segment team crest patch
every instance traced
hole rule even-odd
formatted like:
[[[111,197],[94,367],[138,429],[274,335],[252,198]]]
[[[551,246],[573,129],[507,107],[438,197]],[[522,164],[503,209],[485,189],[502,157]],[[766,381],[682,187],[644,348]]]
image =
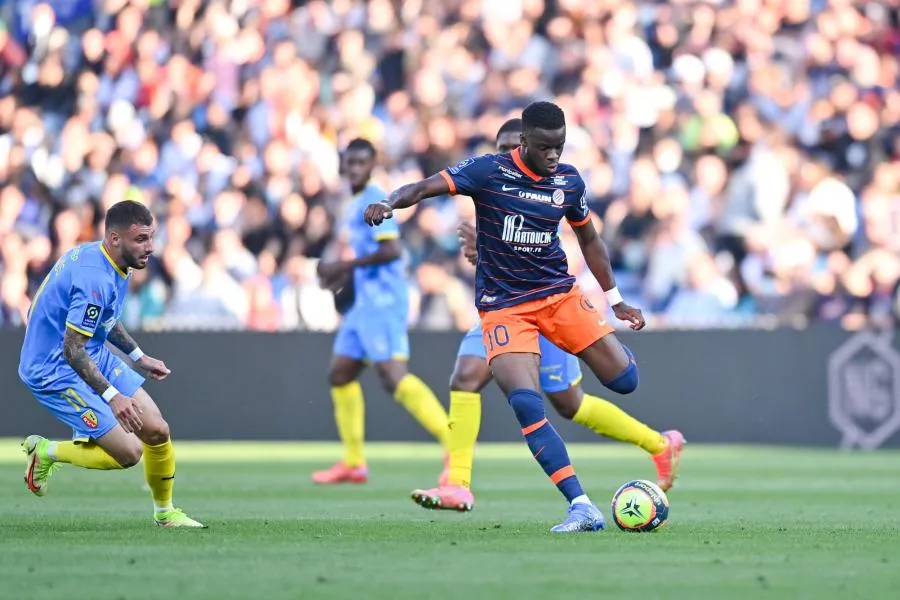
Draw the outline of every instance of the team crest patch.
[[[81,414],[81,418],[85,425],[91,429],[96,429],[98,426],[98,419],[96,415],[93,410],[89,409]]]
[[[564,203],[565,199],[565,195],[562,189],[555,189],[552,195],[552,201],[554,205],[560,206]]]
[[[100,306],[95,304],[88,304],[85,310],[81,326],[93,329],[98,325],[102,310]]]
[[[463,169],[474,162],[474,158],[469,158],[460,162],[456,165],[448,169],[451,174],[457,174]]]

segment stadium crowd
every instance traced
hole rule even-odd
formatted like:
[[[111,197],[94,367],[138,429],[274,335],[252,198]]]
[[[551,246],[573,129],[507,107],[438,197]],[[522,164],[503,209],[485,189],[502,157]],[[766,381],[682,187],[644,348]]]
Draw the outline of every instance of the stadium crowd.
[[[343,249],[336,225],[349,194],[340,180],[339,148],[355,136],[367,137],[380,149],[376,181],[387,190],[492,147],[494,132],[529,101],[552,98],[566,109],[569,126],[565,160],[581,169],[626,299],[644,308],[655,326],[738,326],[756,323],[838,322],[850,328],[897,319],[900,272],[900,27],[896,3],[858,0],[405,0],[0,0],[0,179],[1,327],[22,326],[30,297],[58,256],[78,243],[99,238],[102,209],[123,198],[142,198],[158,216],[158,259],[135,275],[126,324],[132,327],[229,327],[332,330],[340,319],[315,275],[317,261]],[[455,226],[474,214],[467,198],[445,198],[399,214],[410,267],[413,327],[463,330],[473,323],[472,269],[460,256]],[[592,294],[600,296],[569,230],[562,231],[573,271]]]

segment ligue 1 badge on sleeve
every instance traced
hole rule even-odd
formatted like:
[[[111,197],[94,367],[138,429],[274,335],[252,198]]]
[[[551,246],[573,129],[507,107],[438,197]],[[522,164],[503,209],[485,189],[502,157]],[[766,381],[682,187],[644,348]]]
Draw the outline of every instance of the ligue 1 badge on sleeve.
[[[892,347],[893,332],[863,331],[846,340],[830,357],[828,364],[828,391],[829,417],[832,423],[842,434],[841,447],[845,449],[857,448],[867,450],[875,450],[900,430],[900,353]]]

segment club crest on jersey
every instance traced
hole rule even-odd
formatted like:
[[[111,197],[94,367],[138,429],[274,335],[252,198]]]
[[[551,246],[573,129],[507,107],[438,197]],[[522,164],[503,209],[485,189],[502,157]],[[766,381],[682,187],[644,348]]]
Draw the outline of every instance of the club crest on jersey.
[[[501,239],[511,245],[517,251],[528,253],[539,253],[552,242],[552,232],[548,231],[529,230],[524,228],[524,216],[520,215],[508,215],[504,218],[503,229]]]
[[[89,409],[81,414],[81,418],[85,425],[91,429],[96,429],[99,423],[96,415],[93,410]]]
[[[460,162],[456,165],[454,167],[450,167],[448,170],[450,173],[455,175],[459,173],[463,169],[473,163],[474,163],[474,158],[469,158]]]
[[[560,206],[564,203],[565,199],[565,193],[560,189],[555,189],[552,195],[552,201],[555,206]]]

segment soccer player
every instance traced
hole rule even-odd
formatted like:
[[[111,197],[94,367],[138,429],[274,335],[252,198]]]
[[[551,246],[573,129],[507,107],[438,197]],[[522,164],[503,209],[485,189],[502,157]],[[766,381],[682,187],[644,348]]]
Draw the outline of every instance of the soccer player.
[[[130,357],[137,369],[155,380],[164,380],[171,372],[164,363],[143,353],[120,321],[129,286],[130,269],[145,269],[153,249],[154,221],[149,209],[137,202],[126,200],[111,206],[105,217],[105,240],[80,246],[62,256],[37,290],[31,306],[18,371],[20,378],[44,407],[74,431],[73,441],[51,441],[38,435],[28,435],[22,446],[28,458],[24,481],[30,492],[44,497],[50,476],[64,462],[88,469],[111,470],[133,467],[144,457],[144,472],[153,497],[155,523],[165,527],[205,527],[172,505],[176,457],[167,424],[153,400],[142,387],[144,378],[104,346],[106,341]]]
[[[540,364],[540,387],[560,416],[585,426],[602,435],[635,444],[649,452],[657,468],[658,484],[666,491],[672,486],[677,472],[677,464],[684,441],[678,431],[659,433],[641,423],[607,400],[585,393],[580,385],[582,374],[578,358],[562,351],[539,334]],[[491,381],[491,373],[486,361],[486,349],[478,323],[465,336],[460,344],[455,368],[451,377],[449,452],[450,457],[448,484],[436,488],[412,491],[413,501],[426,508],[466,511],[473,509],[475,499],[470,489],[474,448],[480,426],[481,408],[480,391]],[[519,146],[522,130],[521,119],[512,119],[503,124],[497,135],[496,146],[498,153],[509,153]],[[476,264],[477,254],[474,229],[470,223],[462,223],[459,230],[464,253],[471,263]],[[634,391],[637,379],[620,382],[610,382],[612,390],[625,395]]]
[[[539,333],[566,352],[578,355],[607,387],[634,388],[637,384],[637,367],[631,352],[617,340],[612,327],[580,291],[571,275],[556,231],[564,216],[574,229],[587,264],[605,292],[615,315],[638,331],[646,325],[641,311],[626,304],[617,289],[606,249],[592,223],[587,205],[585,185],[575,167],[559,162],[567,134],[563,111],[550,101],[530,104],[522,113],[523,131],[520,147],[507,154],[491,154],[468,159],[429,178],[397,189],[386,200],[371,204],[365,211],[366,222],[376,226],[392,216],[392,210],[411,207],[427,197],[459,193],[471,196],[475,200],[477,220],[476,304],[482,319],[482,330],[491,372],[508,399],[535,459],[569,502],[568,517],[550,530],[556,532],[596,531],[605,528],[604,516],[586,495],[570,461],[565,443],[546,418],[539,389],[540,371]]]
[[[337,427],[344,449],[344,458],[330,468],[313,473],[313,481],[318,484],[365,483],[369,477],[364,452],[364,396],[358,379],[367,362],[373,363],[383,387],[428,431],[446,448],[449,416],[431,389],[420,379],[407,370],[409,347],[407,329],[408,305],[407,286],[398,229],[396,222],[386,222],[373,229],[362,219],[368,204],[384,198],[384,192],[370,182],[376,156],[375,147],[365,139],[353,139],[344,153],[344,169],[354,197],[348,207],[343,224],[356,259],[319,264],[319,275],[325,285],[342,295],[340,287],[349,274],[353,279],[353,305],[345,314],[335,340],[329,377]],[[446,468],[439,481],[446,482]]]

